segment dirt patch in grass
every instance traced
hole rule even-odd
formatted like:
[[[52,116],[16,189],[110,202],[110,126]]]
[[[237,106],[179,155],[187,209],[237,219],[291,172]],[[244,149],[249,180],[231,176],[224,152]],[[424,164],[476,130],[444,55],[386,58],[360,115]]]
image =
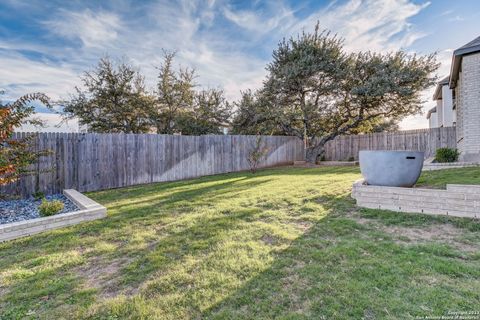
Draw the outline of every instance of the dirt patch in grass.
[[[404,237],[411,241],[415,242],[422,241],[445,240],[451,240],[461,235],[462,230],[447,224],[441,225],[434,225],[424,228],[418,228],[395,226],[385,226],[381,229],[386,232],[400,237]]]
[[[479,247],[462,241],[461,238],[465,231],[448,224],[437,224],[426,228],[411,228],[395,226],[384,227],[382,230],[397,237],[396,242],[402,242],[415,243],[424,242],[439,241],[451,245],[461,251],[468,252],[474,252],[480,249]]]
[[[4,287],[0,287],[0,297],[1,297],[7,294],[8,290],[8,288]]]
[[[79,267],[74,271],[84,282],[85,287],[90,288],[94,288],[98,290],[101,297],[108,298],[114,297],[121,293],[128,296],[135,294],[138,290],[137,288],[125,287],[121,285],[119,280],[122,274],[122,269],[131,263],[131,259],[122,258],[106,261],[103,259],[94,259],[86,264]]]
[[[261,239],[263,242],[269,245],[274,245],[278,243],[278,239],[276,237],[269,235],[266,234],[262,236]]]
[[[307,231],[312,227],[313,223],[311,221],[301,220],[298,220],[294,221],[294,223],[297,228],[303,232]]]
[[[480,246],[473,245],[465,242],[462,238],[467,231],[464,229],[458,228],[450,224],[433,224],[424,228],[416,227],[392,226],[379,223],[373,219],[368,219],[352,215],[350,217],[358,223],[364,225],[369,225],[381,231],[393,236],[395,242],[403,244],[415,244],[425,242],[433,242],[437,241],[451,245],[461,251],[468,252],[474,252],[480,250]]]

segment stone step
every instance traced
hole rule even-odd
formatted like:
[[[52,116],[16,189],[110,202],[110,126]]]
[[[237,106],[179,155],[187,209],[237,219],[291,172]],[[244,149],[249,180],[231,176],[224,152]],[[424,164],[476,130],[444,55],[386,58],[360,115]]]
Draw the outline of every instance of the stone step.
[[[294,166],[302,166],[307,164],[307,162],[305,161],[294,161]]]

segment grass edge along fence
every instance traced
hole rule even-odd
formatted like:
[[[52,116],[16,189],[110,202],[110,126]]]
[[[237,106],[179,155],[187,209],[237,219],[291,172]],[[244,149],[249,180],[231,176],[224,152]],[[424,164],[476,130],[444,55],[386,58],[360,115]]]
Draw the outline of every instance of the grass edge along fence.
[[[35,147],[39,150],[52,150],[51,155],[42,157],[34,169],[36,174],[24,177],[17,182],[0,188],[0,193],[27,195],[40,191],[46,194],[60,193],[65,189],[75,189],[81,192],[93,191],[123,187],[156,182],[173,181],[223,173],[249,170],[247,155],[255,144],[256,136],[232,135],[214,135],[192,136],[144,134],[107,134],[85,133],[37,133]],[[296,137],[280,136],[263,136],[262,141],[268,149],[268,154],[258,167],[269,167],[292,163],[297,160],[303,160],[304,150],[302,141]],[[32,133],[15,133],[14,138],[21,138]]]
[[[425,151],[425,158],[434,157],[437,149],[443,147],[456,148],[456,127],[443,127],[436,128],[412,130],[393,132],[386,132],[357,135],[340,136],[331,141],[326,142],[324,160],[335,161],[339,161],[358,160],[358,152],[361,150],[400,150]]]

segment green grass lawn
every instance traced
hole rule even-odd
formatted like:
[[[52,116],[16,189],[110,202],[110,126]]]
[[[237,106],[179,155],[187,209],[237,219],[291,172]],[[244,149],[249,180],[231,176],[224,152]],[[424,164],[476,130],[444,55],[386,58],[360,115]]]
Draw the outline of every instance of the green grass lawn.
[[[360,177],[358,168],[347,167],[283,168],[263,170],[254,175],[247,173],[227,174],[180,182],[155,184],[93,193],[89,196],[108,207],[108,218],[23,239],[0,244],[0,319],[70,319],[74,318],[113,319],[393,319],[446,314],[450,311],[479,311],[480,291],[480,223],[468,220],[356,208],[350,196],[351,184]],[[424,185],[442,185],[446,175],[455,178],[464,172],[470,183],[480,183],[478,168],[427,173],[421,180]]]
[[[418,187],[436,188],[440,188],[442,189],[446,187],[446,184],[480,184],[480,167],[469,167],[471,168],[452,169],[436,171],[431,171],[423,172],[417,184]]]

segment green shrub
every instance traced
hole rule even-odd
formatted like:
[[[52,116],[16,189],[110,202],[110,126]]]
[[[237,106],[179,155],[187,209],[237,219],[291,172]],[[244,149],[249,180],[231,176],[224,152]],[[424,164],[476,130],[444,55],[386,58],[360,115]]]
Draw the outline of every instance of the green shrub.
[[[58,213],[63,210],[64,206],[64,204],[62,201],[56,200],[49,201],[45,199],[44,198],[38,208],[41,216],[50,216]]]
[[[454,148],[440,148],[436,150],[435,161],[440,163],[451,162],[455,162],[458,160],[459,154],[458,150]]]
[[[44,193],[40,191],[37,191],[32,194],[32,195],[35,200],[39,200],[44,198],[45,196],[45,194]]]

